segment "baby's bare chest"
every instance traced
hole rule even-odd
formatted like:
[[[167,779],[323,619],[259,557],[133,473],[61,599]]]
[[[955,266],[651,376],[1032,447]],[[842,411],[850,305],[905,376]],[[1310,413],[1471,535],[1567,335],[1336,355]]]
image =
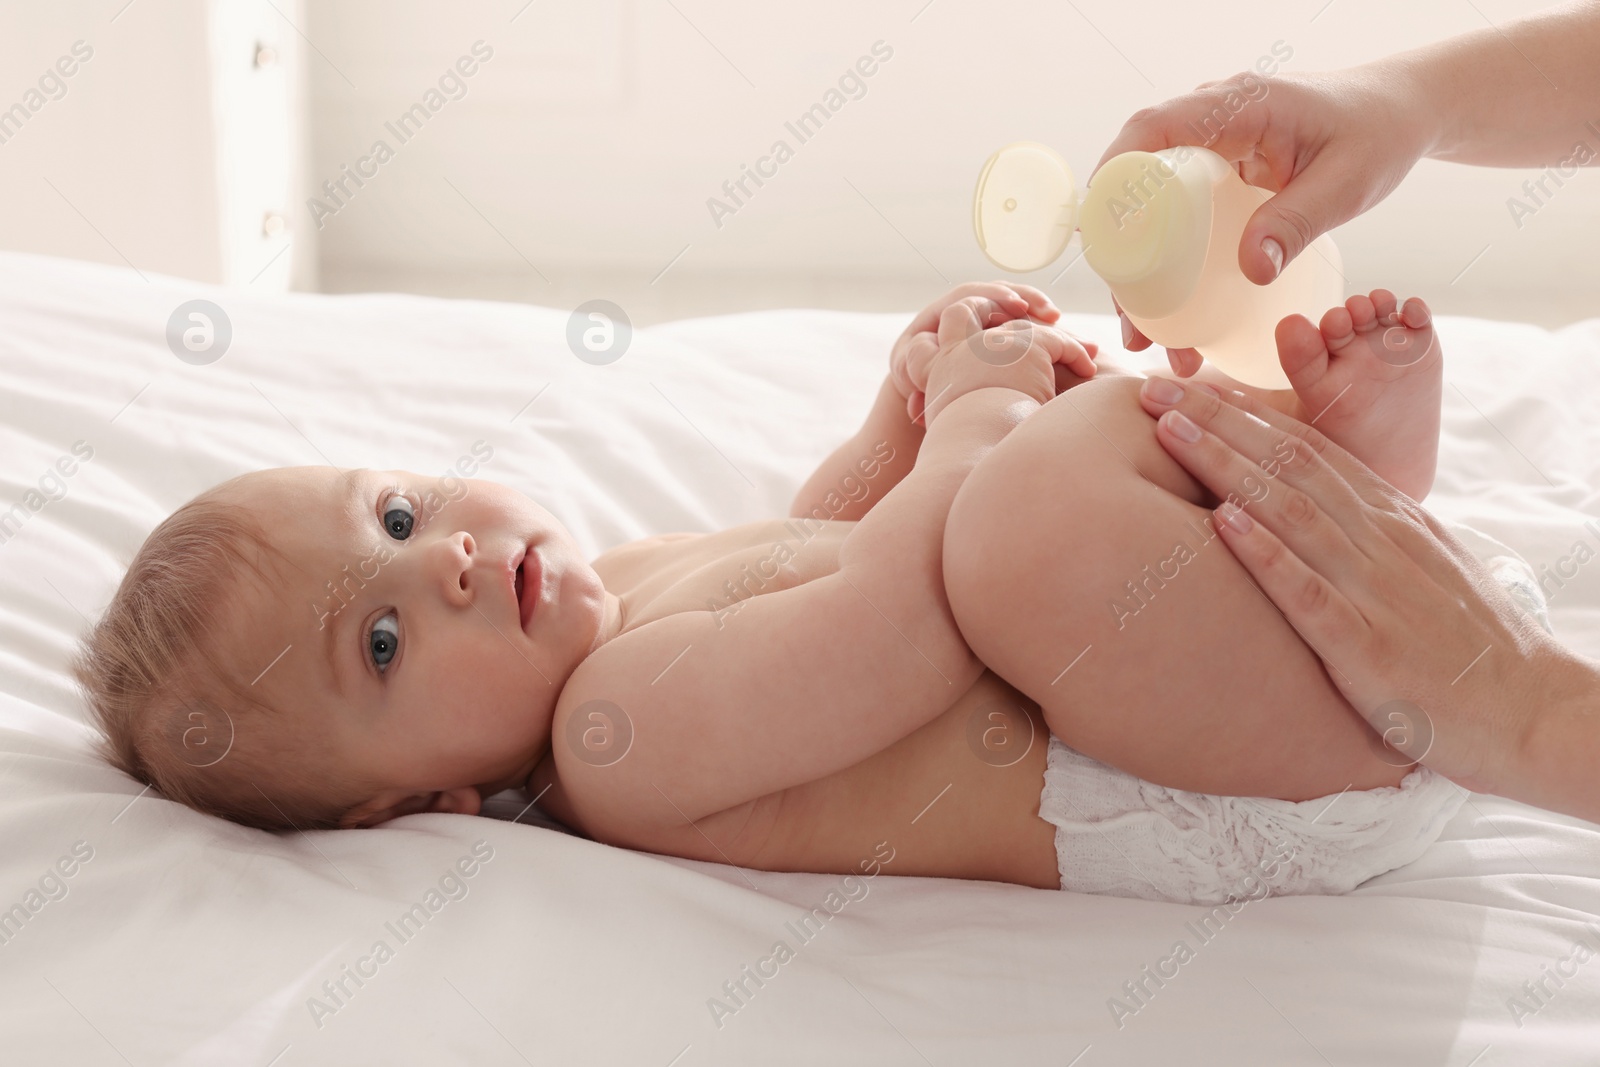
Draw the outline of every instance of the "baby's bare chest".
[[[791,519],[754,522],[711,534],[676,534],[634,543],[600,556],[592,565],[606,586],[623,600],[626,631],[682,612],[697,611],[734,614],[755,597],[803,585],[838,571],[840,549],[855,522]]]
[[[821,779],[769,794],[677,829],[642,846],[654,851],[769,870],[852,871],[887,839],[896,859],[884,866],[893,873],[995,878],[1027,884],[1050,885],[1054,875],[1050,828],[1036,817],[1047,733],[1036,706],[988,672],[966,694],[952,694],[952,705],[932,722],[858,764]],[[855,523],[792,519],[749,524],[709,535],[671,535],[627,546],[594,561],[603,582],[629,604],[629,630],[683,611],[739,612],[751,599],[837,573],[841,546]],[[995,754],[994,739],[1003,735],[1004,757]],[[795,671],[816,670],[815,664],[794,663]]]

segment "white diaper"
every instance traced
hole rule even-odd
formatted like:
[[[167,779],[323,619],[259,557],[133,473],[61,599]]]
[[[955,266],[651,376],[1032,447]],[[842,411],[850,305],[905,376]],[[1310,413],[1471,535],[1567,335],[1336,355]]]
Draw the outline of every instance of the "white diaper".
[[[1338,894],[1416,859],[1437,837],[1467,797],[1467,791],[1425,767],[1416,767],[1396,786],[1339,794],[1302,802],[1202,794],[1158,786],[1079,753],[1051,735],[1039,815],[1057,827],[1055,841],[1062,890],[1209,905],[1273,894]],[[1548,609],[1531,566],[1510,548],[1472,528],[1449,522],[1452,532],[1484,563],[1515,601],[1549,633]]]
[[[1057,827],[1055,839],[1062,890],[1198,904],[1216,904],[1273,894],[1340,894],[1374,876],[1411,862],[1436,839],[1468,793],[1431,770],[1417,766],[1397,786],[1346,792],[1306,801],[1208,795],[1158,786],[1076,752],[1051,735],[1039,814]]]

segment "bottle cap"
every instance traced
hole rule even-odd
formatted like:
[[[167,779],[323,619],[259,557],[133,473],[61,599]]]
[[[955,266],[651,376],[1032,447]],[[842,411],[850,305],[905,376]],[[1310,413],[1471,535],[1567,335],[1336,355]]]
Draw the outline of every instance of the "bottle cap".
[[[1110,284],[1125,283],[1146,278],[1158,269],[1175,236],[1186,229],[1192,213],[1176,167],[1160,154],[1135,151],[1114,156],[1099,169],[1088,187],[1082,224],[1085,256],[1090,266]]]
[[[1159,319],[1173,314],[1191,298],[1204,271],[1212,225],[1212,187],[1219,173],[1231,170],[1218,156],[1203,149],[1180,147],[1152,153],[1134,151],[1113,156],[1099,168],[1083,197],[1080,225],[1086,263],[1110,285],[1122,310],[1139,326],[1138,319]],[[1171,345],[1145,331],[1146,337]]]
[[[978,244],[989,260],[1008,272],[1027,273],[1041,269],[1056,260],[1066,248],[1077,225],[1078,199],[1072,172],[1060,155],[1042,143],[1024,141],[1007,144],[988,158],[977,181],[973,206],[973,225]]]

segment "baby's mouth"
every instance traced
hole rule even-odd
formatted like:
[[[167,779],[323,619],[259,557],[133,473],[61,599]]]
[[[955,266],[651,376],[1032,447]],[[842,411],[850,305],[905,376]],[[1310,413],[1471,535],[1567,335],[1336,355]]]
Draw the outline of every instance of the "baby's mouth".
[[[525,631],[538,605],[542,588],[542,575],[539,558],[531,545],[525,551],[515,570],[513,586],[521,626]]]

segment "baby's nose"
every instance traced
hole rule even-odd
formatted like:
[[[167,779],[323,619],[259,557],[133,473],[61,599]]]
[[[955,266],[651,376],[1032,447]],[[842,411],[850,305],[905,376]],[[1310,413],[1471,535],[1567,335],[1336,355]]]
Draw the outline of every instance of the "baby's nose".
[[[459,531],[436,543],[434,547],[434,563],[446,597],[452,601],[470,603],[476,594],[473,583],[484,579],[478,566],[480,561],[474,539],[467,531]]]

